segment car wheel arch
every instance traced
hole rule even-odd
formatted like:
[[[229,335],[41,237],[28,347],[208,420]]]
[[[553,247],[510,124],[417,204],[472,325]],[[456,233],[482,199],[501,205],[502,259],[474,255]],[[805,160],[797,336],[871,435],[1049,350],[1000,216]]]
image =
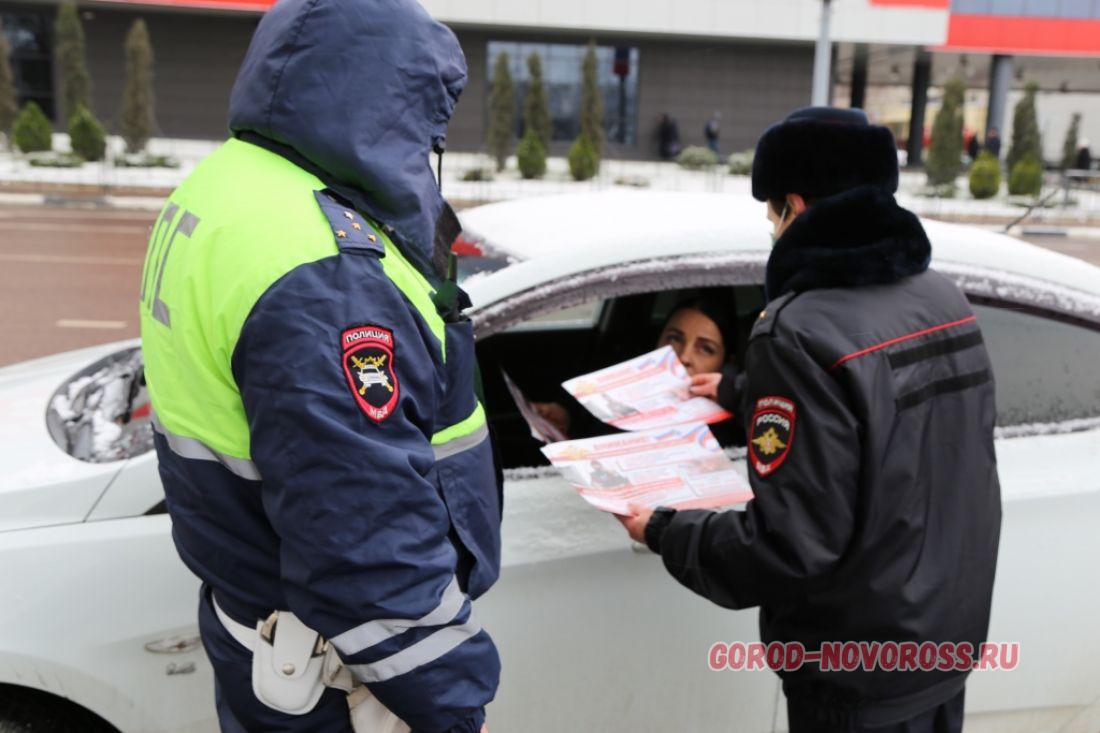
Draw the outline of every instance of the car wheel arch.
[[[29,723],[34,727],[27,730],[41,730],[45,733],[59,733],[70,730],[79,730],[83,733],[121,733],[118,729],[92,710],[65,696],[36,687],[10,683],[0,683],[0,725]],[[40,722],[56,722],[56,727],[39,727]]]

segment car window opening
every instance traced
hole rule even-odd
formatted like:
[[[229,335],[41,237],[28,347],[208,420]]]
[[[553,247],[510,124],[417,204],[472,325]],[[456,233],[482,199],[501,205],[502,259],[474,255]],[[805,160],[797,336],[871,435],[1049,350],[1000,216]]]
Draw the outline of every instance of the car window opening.
[[[608,299],[594,298],[584,303],[539,314],[479,342],[478,351],[489,419],[497,439],[505,469],[546,466],[548,462],[539,450],[542,444],[533,437],[505,386],[501,371],[506,371],[532,402],[561,406],[568,414],[570,438],[592,437],[617,431],[594,418],[560,387],[564,380],[624,361],[655,349],[667,322],[679,307],[696,304],[703,298],[712,303],[727,303],[732,312],[722,319],[732,347],[729,356],[735,364],[743,364],[749,333],[764,304],[763,287],[756,285],[650,291]],[[723,447],[743,446],[744,438],[738,417],[711,427]]]
[[[1100,386],[1096,378],[1096,364],[1100,362],[1100,328],[1089,328],[1038,315],[1009,305],[974,304],[974,310],[986,341],[996,383],[997,427],[1002,428],[1049,425],[1053,429],[1032,431],[1016,430],[1020,434],[1035,432],[1057,432],[1057,426],[1066,423],[1090,424],[1093,419],[1100,418]]]

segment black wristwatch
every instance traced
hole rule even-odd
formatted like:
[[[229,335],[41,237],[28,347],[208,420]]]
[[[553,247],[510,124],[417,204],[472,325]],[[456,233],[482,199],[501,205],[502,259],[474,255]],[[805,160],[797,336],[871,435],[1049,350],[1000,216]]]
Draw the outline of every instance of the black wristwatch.
[[[676,513],[676,510],[668,507],[659,507],[654,510],[644,530],[644,535],[645,543],[650,550],[657,554],[660,554],[660,545],[662,536]]]

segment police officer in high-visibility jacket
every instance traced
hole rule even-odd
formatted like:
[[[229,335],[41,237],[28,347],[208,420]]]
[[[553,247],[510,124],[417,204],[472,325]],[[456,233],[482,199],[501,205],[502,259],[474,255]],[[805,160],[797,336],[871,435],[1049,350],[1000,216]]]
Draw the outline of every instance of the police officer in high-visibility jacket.
[[[141,322],[146,374],[155,414],[156,444],[176,545],[185,563],[204,581],[198,623],[216,675],[219,719],[225,731],[400,731],[479,731],[499,680],[499,657],[470,604],[496,581],[499,570],[500,477],[478,396],[471,324],[460,312],[469,303],[448,274],[448,258],[458,222],[438,192],[430,164],[466,79],[465,61],[455,37],[412,0],[281,0],[261,19],[234,88],[229,112],[233,138],[204,160],[169,199],[153,229],[142,282]]]

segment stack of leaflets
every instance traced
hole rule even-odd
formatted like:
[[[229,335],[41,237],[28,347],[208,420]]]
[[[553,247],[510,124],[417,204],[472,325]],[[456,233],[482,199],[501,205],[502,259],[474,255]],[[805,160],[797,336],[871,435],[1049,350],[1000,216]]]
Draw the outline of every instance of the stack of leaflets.
[[[630,432],[578,440],[567,440],[561,430],[544,419],[505,373],[506,384],[536,438],[548,444],[541,451],[589,503],[601,510],[624,515],[632,513],[630,507],[714,508],[744,502],[753,496],[744,476],[723,452],[707,425],[732,417],[714,401],[689,395],[690,378],[671,347],[667,346],[621,364],[571,379],[562,386],[596,417],[607,424]]]

